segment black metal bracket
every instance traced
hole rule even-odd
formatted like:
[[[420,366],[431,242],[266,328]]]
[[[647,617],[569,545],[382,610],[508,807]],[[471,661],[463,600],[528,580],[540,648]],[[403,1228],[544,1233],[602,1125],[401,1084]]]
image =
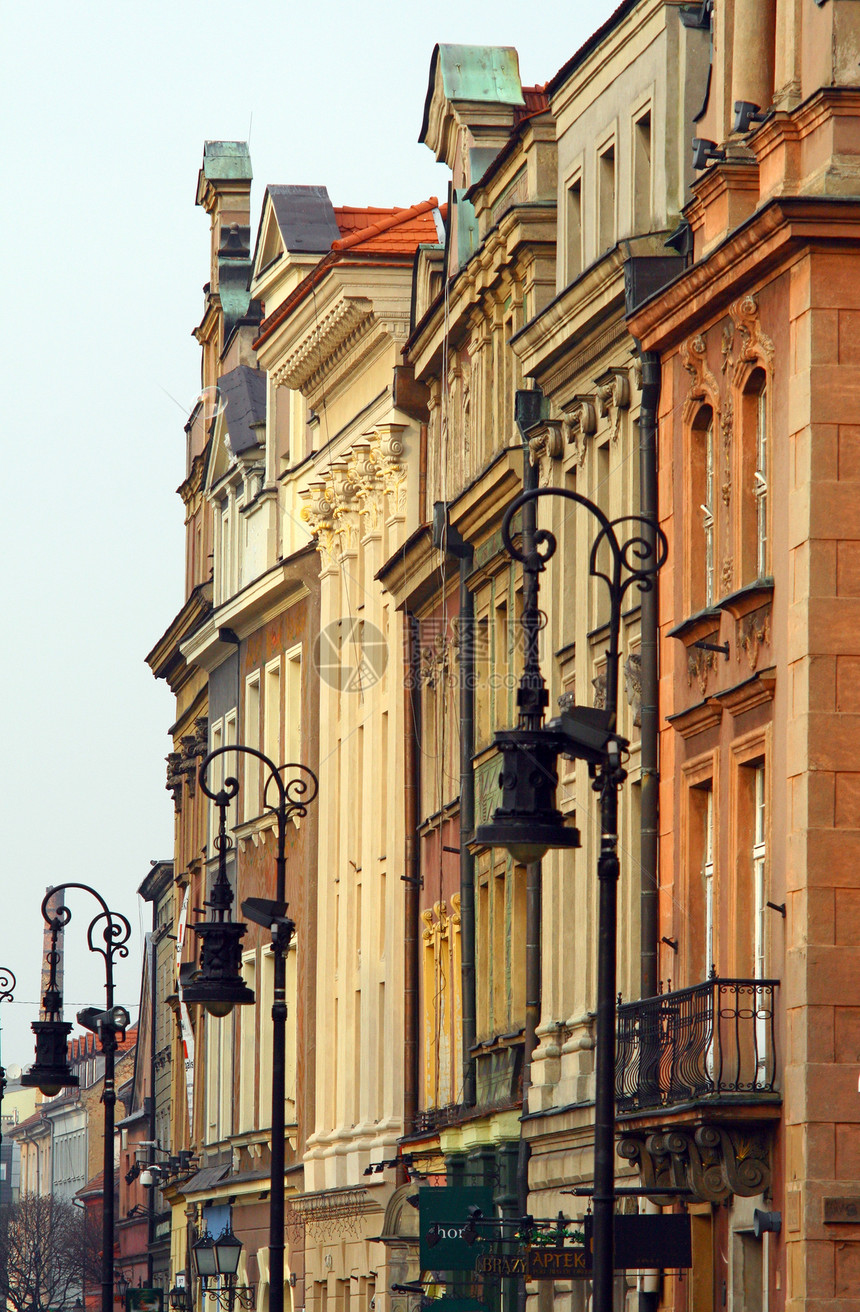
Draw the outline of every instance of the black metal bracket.
[[[782,903],[778,904],[771,901],[767,901],[766,904],[767,907],[776,911],[785,919],[786,917],[786,903]]]
[[[727,662],[730,658],[730,644],[727,642],[723,644],[712,643],[704,639],[700,639],[690,643],[691,647],[706,651],[720,653],[724,655]]]
[[[664,944],[671,948],[673,952],[677,954],[679,945],[677,939],[666,936],[662,936],[660,941]]]

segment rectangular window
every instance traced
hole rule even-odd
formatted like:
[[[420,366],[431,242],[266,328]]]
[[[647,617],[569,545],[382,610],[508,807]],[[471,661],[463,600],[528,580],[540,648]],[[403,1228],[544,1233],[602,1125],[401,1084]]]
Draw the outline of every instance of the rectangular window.
[[[754,494],[756,506],[757,571],[759,579],[767,574],[767,495],[768,491],[766,397],[766,390],[763,386],[756,397],[756,466],[754,474]]]
[[[258,1045],[256,1033],[257,1007],[248,1005],[238,1008],[241,1030],[241,1041],[239,1045],[239,1093],[238,1128],[240,1133],[255,1129],[255,1090],[257,1067],[257,1052],[262,1045]],[[256,952],[242,954],[242,976],[247,986],[256,992]]]
[[[651,198],[651,166],[652,158],[651,123],[651,114],[650,109],[636,120],[633,125],[633,225],[634,233],[644,233],[650,230],[652,205]]]
[[[715,483],[714,456],[714,432],[712,419],[710,419],[704,434],[705,477],[704,482],[705,498],[700,507],[704,542],[705,605],[711,605],[715,597]]]
[[[715,963],[714,896],[714,823],[713,790],[709,787],[705,792],[705,809],[703,839],[703,858],[702,871],[704,895],[704,926],[705,970],[709,974]]]
[[[260,676],[258,671],[246,678],[245,699],[245,721],[244,744],[254,748],[259,748],[260,740]],[[244,766],[243,813],[245,822],[260,814],[260,761],[254,756],[244,755]]]
[[[225,715],[224,722],[224,747],[235,746],[238,740],[237,733],[238,716],[235,709]],[[236,753],[225,753],[224,759],[224,772],[221,778],[236,775]],[[234,797],[227,813],[227,824],[229,829],[233,830],[238,822],[237,811],[237,802]]]
[[[262,751],[277,766],[284,764],[281,746],[281,666],[279,658],[267,664],[265,668],[264,701],[263,715],[264,721]],[[265,805],[271,805],[277,801],[271,788],[263,799]]]
[[[267,1128],[271,1126],[272,1060],[271,1030],[267,1039],[261,1042],[259,1052],[259,1109],[258,1128]],[[259,1001],[261,1027],[270,1026],[274,993],[274,958],[271,946],[262,950],[260,965],[260,978]]]
[[[580,176],[569,184],[567,191],[567,221],[566,242],[567,264],[567,282],[571,283],[582,271],[583,260],[582,255],[582,180]]]
[[[224,755],[215,757],[212,762],[209,773],[210,785],[213,792],[217,792],[221,788],[224,777]],[[209,857],[215,856],[214,840],[217,832],[218,814],[213,803],[209,803]],[[210,750],[214,751],[224,746],[224,730],[223,721],[219,721],[211,725]]]
[[[615,244],[616,171],[615,166],[615,146],[613,141],[598,157],[598,256]]]
[[[302,760],[302,649],[300,645],[289,650],[285,655],[284,741],[284,756],[286,762],[298,762]]]

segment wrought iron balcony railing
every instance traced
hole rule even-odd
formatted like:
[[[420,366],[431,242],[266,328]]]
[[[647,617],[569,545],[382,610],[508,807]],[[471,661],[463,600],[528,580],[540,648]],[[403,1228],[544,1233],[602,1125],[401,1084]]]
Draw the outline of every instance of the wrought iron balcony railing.
[[[617,1011],[616,1099],[619,1114],[707,1100],[725,1102],[772,1101],[776,1099],[775,994],[777,980],[725,979],[714,977],[703,984],[620,1005]]]

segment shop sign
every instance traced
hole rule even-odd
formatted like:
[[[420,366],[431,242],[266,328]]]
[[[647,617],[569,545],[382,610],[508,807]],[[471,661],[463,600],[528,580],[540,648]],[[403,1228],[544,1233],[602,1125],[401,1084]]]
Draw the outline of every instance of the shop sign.
[[[418,1190],[419,1236],[419,1261],[423,1270],[475,1271],[480,1243],[469,1244],[462,1237],[464,1227],[470,1218],[470,1207],[479,1209],[485,1218],[494,1217],[493,1192],[490,1186],[423,1186]]]

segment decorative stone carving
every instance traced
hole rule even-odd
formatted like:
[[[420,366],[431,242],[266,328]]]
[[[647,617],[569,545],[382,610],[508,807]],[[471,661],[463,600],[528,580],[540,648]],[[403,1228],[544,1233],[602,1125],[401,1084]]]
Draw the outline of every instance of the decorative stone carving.
[[[587,446],[587,438],[597,431],[597,413],[594,398],[587,396],[576,396],[570,408],[562,419],[562,432],[566,443],[574,447],[576,464],[581,466],[585,458]]]
[[[641,727],[641,652],[632,652],[624,664],[623,668],[627,701],[633,710],[633,723],[635,727]]]
[[[741,339],[741,346],[738,356],[738,362],[760,362],[771,372],[774,353],[774,344],[762,328],[757,300],[753,294],[747,294],[731,306],[730,313]]]
[[[721,348],[722,360],[721,371],[724,376],[732,369],[734,361],[732,353],[735,331],[734,321],[730,320],[724,326],[722,331]]]
[[[187,792],[189,797],[193,797],[196,791],[198,763],[208,752],[208,718],[202,715],[195,720],[192,733],[183,735],[180,740],[180,750],[169,753],[166,759],[168,768],[166,787],[172,794],[176,811],[181,811],[183,792]]]
[[[166,789],[171,793],[176,813],[181,811],[182,806],[183,776],[180,770],[182,756],[181,752],[170,752],[165,759],[167,764]]]
[[[680,354],[682,365],[690,375],[692,381],[684,406],[684,420],[688,419],[692,410],[702,401],[706,401],[717,409],[719,397],[719,386],[717,380],[708,366],[706,356],[706,344],[704,338],[698,334],[683,343]]]
[[[611,440],[616,441],[620,434],[622,411],[628,410],[630,403],[630,386],[628,372],[622,369],[611,369],[595,380],[598,410],[601,418],[609,418],[612,424]]]
[[[653,1133],[638,1131],[621,1138],[617,1149],[619,1156],[637,1166],[645,1189],[670,1186],[688,1188],[698,1200],[714,1203],[724,1202],[733,1194],[745,1197],[754,1196],[768,1189],[771,1178],[770,1155],[770,1133],[767,1127],[731,1128],[715,1124],[704,1124],[695,1129],[673,1128]]]
[[[717,666],[717,654],[711,651],[690,647],[687,653],[687,678],[688,686],[692,686],[694,682],[698,683],[700,692],[703,698],[706,692],[710,674]],[[708,635],[707,640],[714,642],[718,639],[718,633]]]
[[[317,371],[331,369],[344,351],[353,345],[358,336],[370,326],[373,316],[372,303],[364,297],[340,301],[327,313],[323,315],[274,375],[275,385],[301,390],[311,383]]]
[[[565,441],[563,433],[563,420],[543,420],[536,434],[529,439],[529,459],[531,464],[539,469],[539,481],[541,486],[548,486],[551,480],[551,467],[552,461],[560,459],[564,450]]]
[[[325,476],[311,481],[300,493],[304,503],[300,515],[317,537],[319,550],[337,560],[356,549],[364,520],[365,531],[375,531],[381,514],[397,518],[405,513],[407,468],[404,462],[405,446],[403,439],[404,425],[384,424],[354,442],[351,450],[332,462]]]
[[[591,680],[594,691],[594,707],[598,709],[605,709],[606,704],[607,676],[604,670]]]
[[[736,659],[740,661],[742,649],[746,657],[751,671],[755,671],[761,647],[770,641],[770,604],[750,612],[737,622]]]

